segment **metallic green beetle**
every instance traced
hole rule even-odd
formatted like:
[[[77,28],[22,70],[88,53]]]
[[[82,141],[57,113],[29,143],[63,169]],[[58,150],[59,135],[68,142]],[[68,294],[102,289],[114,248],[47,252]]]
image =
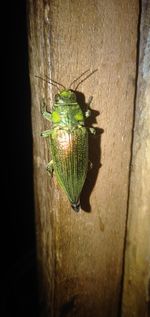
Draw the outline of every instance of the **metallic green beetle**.
[[[52,108],[52,112],[48,112],[44,103],[41,109],[42,114],[48,121],[52,122],[52,126],[50,130],[47,130],[41,133],[42,136],[48,138],[51,152],[52,160],[47,164],[47,169],[51,174],[54,170],[56,177],[59,184],[63,189],[67,196],[70,202],[73,209],[78,212],[80,209],[80,195],[87,175],[89,158],[88,160],[88,132],[95,133],[95,128],[87,128],[85,125],[85,119],[90,116],[90,112],[89,105],[91,101],[88,103],[88,107],[87,111],[83,113],[80,106],[77,101],[75,91],[68,89],[66,89],[63,85],[63,89],[55,96],[55,100]],[[57,82],[51,80],[52,84]]]

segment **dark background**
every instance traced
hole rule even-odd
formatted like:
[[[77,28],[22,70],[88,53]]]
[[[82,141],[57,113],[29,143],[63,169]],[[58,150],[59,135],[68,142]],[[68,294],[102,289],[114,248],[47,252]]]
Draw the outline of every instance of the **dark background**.
[[[5,74],[7,78],[6,83],[9,87],[10,93],[5,93],[6,107],[7,111],[1,116],[6,125],[5,128],[4,141],[6,145],[7,160],[7,164],[5,163],[3,171],[5,175],[5,183],[6,187],[4,204],[1,211],[2,217],[1,227],[2,237],[2,255],[1,253],[2,273],[1,284],[2,294],[1,298],[2,302],[0,311],[2,316],[16,316],[22,317],[27,316],[38,317],[37,279],[36,264],[35,230],[34,217],[33,171],[32,160],[32,141],[31,118],[31,107],[30,88],[28,70],[27,22],[26,17],[26,0],[17,1],[13,1],[9,8],[10,20],[8,17],[6,22],[10,22],[10,27],[7,25],[9,32],[7,39],[9,44],[7,51],[7,62],[10,63],[9,73]]]

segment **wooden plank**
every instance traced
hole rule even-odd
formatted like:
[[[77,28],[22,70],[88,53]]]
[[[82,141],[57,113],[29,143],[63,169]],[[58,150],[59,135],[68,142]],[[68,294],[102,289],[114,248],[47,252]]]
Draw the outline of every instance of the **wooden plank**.
[[[140,31],[140,49],[138,73],[138,79],[134,129],[133,150],[130,193],[129,200],[129,212],[127,236],[125,266],[124,290],[123,303],[123,316],[144,317],[150,316],[150,2],[147,0],[142,1],[142,7]]]
[[[42,316],[116,316],[118,310],[122,272],[123,251],[125,231],[129,168],[133,113],[135,85],[137,28],[138,18],[138,0],[113,1],[105,0],[98,1],[76,0],[35,1],[29,0],[28,5],[29,27],[28,31],[29,37],[30,73],[32,101],[32,119],[34,152],[34,173],[36,217],[38,261],[40,280],[40,289],[43,306]],[[94,97],[92,106],[95,111],[92,119],[103,132],[90,140],[90,158],[93,163],[93,168],[88,175],[81,199],[82,211],[77,214],[71,210],[70,205],[57,184],[55,178],[51,179],[46,173],[45,168],[48,161],[48,147],[46,141],[40,138],[40,132],[49,127],[40,116],[40,103],[43,96],[50,110],[56,89],[37,79],[34,75],[43,76],[47,75],[67,86],[75,78],[89,68],[93,70],[99,68],[97,72],[80,86],[80,100],[88,99],[91,95]],[[101,112],[99,116],[94,116],[97,111]]]

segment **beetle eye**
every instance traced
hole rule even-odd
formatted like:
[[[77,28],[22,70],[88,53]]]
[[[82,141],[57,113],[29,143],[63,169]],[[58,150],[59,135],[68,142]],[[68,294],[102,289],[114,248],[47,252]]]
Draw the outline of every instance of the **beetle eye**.
[[[75,93],[72,92],[71,95],[70,100],[71,98],[71,101],[75,102],[76,101],[76,97]]]

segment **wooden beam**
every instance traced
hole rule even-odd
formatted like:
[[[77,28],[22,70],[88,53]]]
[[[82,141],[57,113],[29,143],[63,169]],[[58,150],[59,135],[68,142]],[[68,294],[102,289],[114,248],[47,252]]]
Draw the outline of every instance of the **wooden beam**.
[[[37,243],[40,289],[43,311],[41,316],[117,316],[121,285],[128,189],[128,182],[134,102],[136,67],[136,55],[138,12],[138,0],[112,1],[108,0],[94,1],[84,1],[58,0],[54,1],[28,0],[28,27],[31,89],[32,101],[32,115],[34,167]],[[75,78],[89,68],[93,70],[99,68],[96,73],[79,87],[81,103],[93,95],[93,112],[92,121],[99,129],[99,135],[90,139],[90,159],[94,165],[88,175],[81,198],[82,211],[77,214],[71,210],[68,200],[57,184],[55,177],[51,179],[46,173],[45,168],[48,161],[48,145],[40,136],[41,131],[49,127],[40,115],[40,103],[43,97],[50,111],[56,89],[34,77],[38,75],[43,77],[47,75],[67,86]]]
[[[125,265],[124,290],[123,301],[123,316],[126,317],[130,316],[133,317],[146,317],[150,316],[150,2],[147,0],[142,1],[142,7],[140,29],[139,58],[138,77],[135,118],[134,133],[132,157],[130,194],[129,197],[129,212],[127,234]]]

